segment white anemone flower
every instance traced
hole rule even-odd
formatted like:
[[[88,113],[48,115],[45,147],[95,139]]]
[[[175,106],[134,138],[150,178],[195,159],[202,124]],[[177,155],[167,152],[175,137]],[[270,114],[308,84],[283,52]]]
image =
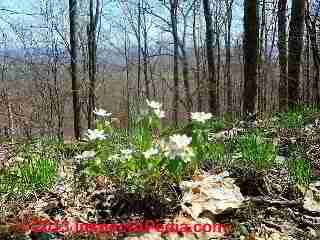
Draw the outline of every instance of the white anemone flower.
[[[177,134],[170,137],[169,142],[167,142],[162,139],[160,141],[159,146],[165,157],[167,157],[170,159],[174,159],[178,157],[182,158],[183,161],[187,163],[191,161],[191,159],[196,156],[195,155],[191,147],[192,146],[187,146],[191,143],[192,139],[191,137],[187,137],[186,135],[179,135]]]
[[[168,151],[165,152],[165,156],[171,158],[169,159],[173,159],[176,157],[180,157],[182,158],[184,162],[190,162],[192,157],[194,157],[194,154],[191,147],[187,146],[191,143],[192,139],[193,138],[186,136],[188,135],[181,135],[175,134],[169,138]]]
[[[125,150],[121,150],[121,152],[122,156],[126,159],[131,159],[132,157],[132,153],[134,152],[130,149],[123,149]]]
[[[176,135],[170,136],[170,144],[171,148],[178,150],[182,150],[184,149],[191,143],[192,139],[192,138],[184,134],[185,135],[174,134]]]
[[[96,109],[92,112],[95,114],[102,117],[109,117],[113,114],[112,113],[108,113],[103,109]]]
[[[157,148],[153,148],[153,147],[149,149],[145,152],[143,152],[144,155],[146,159],[148,159],[153,155],[155,155],[159,153],[159,150]]]
[[[187,147],[184,151],[178,154],[177,155],[181,157],[185,162],[190,162],[192,157],[196,156],[195,155],[190,147]]]
[[[95,130],[88,129],[87,138],[88,136],[89,140],[95,140],[97,139],[102,140],[106,138],[106,137],[103,130],[93,129]]]
[[[212,118],[212,114],[211,113],[199,112],[194,112],[196,113],[191,113],[191,119],[196,121],[204,123],[206,121]]]
[[[119,154],[115,154],[110,156],[109,155],[108,160],[113,160],[114,161],[122,159],[121,158]]]
[[[125,155],[129,155],[132,154],[133,151],[130,149],[124,149],[126,150],[121,150],[121,153]]]
[[[80,159],[93,158],[96,156],[96,152],[94,151],[85,151],[80,155],[78,155],[74,158],[76,159]]]
[[[162,106],[162,104],[154,101],[150,101],[147,99],[146,101],[149,107],[153,108],[154,109],[160,109]]]
[[[165,112],[160,110],[161,109],[154,109],[154,111],[158,118],[164,118],[165,116]]]

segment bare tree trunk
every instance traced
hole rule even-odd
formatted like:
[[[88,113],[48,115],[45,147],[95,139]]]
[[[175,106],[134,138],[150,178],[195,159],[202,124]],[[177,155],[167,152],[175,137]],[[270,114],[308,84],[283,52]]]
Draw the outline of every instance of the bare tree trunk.
[[[8,132],[6,133],[12,144],[14,141],[14,125],[12,109],[12,103],[11,101],[9,92],[7,88],[5,88],[1,93],[2,96],[1,97],[3,100],[7,109],[8,128]]]
[[[73,100],[74,122],[74,127],[75,137],[76,139],[80,139],[81,130],[80,121],[81,121],[80,116],[79,90],[78,73],[78,66],[77,68],[78,62],[77,55],[78,49],[78,25],[77,21],[78,13],[77,4],[77,0],[69,0],[69,7],[70,29],[70,37],[71,59],[71,68],[72,86]]]
[[[266,77],[266,83],[268,84],[265,90],[266,92],[266,98],[265,107],[266,111],[277,111],[278,107],[278,94],[276,90],[275,83],[279,83],[276,81],[274,77],[269,78],[268,76],[270,76],[269,69],[273,69],[272,56],[273,50],[275,45],[277,28],[276,27],[276,20],[273,25],[271,47],[268,55],[267,50],[267,48],[265,48],[265,59],[267,59],[267,61],[264,70]],[[265,39],[265,46],[267,46],[268,39],[266,34]],[[277,7],[278,6],[274,5],[273,10],[274,14],[276,11]],[[269,95],[269,99],[268,101],[268,97]]]
[[[264,13],[264,19],[263,17],[264,25],[263,23],[264,31],[264,52],[263,50],[264,58],[262,70],[263,74],[262,79],[263,84],[262,85],[262,110],[263,112],[267,110],[267,104],[271,105],[271,101],[268,102],[268,89],[272,88],[269,85],[269,77],[268,79],[269,71],[268,73],[269,65],[270,61],[271,61],[268,57],[268,39],[269,29],[267,29],[266,24],[266,19],[265,15],[267,14],[266,10],[266,6],[263,7],[265,8],[264,9],[262,12]],[[264,2],[264,5],[268,3]],[[273,42],[270,43],[273,44]],[[271,48],[273,47],[272,45]]]
[[[14,129],[13,118],[12,109],[12,105],[10,101],[9,95],[7,95],[7,103],[8,119],[9,123],[10,135],[10,140],[13,144],[14,135],[13,137],[14,133]]]
[[[288,46],[289,50],[288,63],[288,103],[289,107],[293,107],[299,103],[299,90],[300,74],[301,56],[303,45],[304,20],[305,10],[305,0],[293,0],[292,2],[291,15],[289,37]]]
[[[197,3],[197,6],[193,8],[193,38],[194,50],[196,65],[195,76],[197,88],[197,108],[198,112],[202,112],[202,92],[203,90],[201,88],[200,69],[200,57],[199,50],[197,42],[196,22],[197,10],[199,9],[199,5]]]
[[[208,81],[205,79],[208,79],[208,75],[207,70],[208,72],[207,65],[207,55],[205,47],[205,38],[204,40],[202,34],[200,34],[204,29],[205,27],[202,21],[199,21],[199,28],[200,26],[199,32],[199,36],[198,34],[199,40],[199,46],[204,46],[199,48],[200,66],[201,72],[200,72],[201,86],[206,86],[201,89],[203,95],[202,96],[202,109],[206,110],[204,111],[209,111],[208,108],[208,102],[209,104],[208,97]]]
[[[156,65],[152,66],[152,64],[149,69],[150,73],[150,80],[152,88],[152,92],[153,94],[152,93],[153,98],[156,98],[157,97],[156,88],[154,77],[155,76],[153,76],[156,69]],[[160,78],[161,80],[161,77]]]
[[[94,15],[93,11],[94,13],[93,6],[93,0],[90,0],[90,21],[87,32],[88,32],[88,41],[89,63],[89,79],[90,83],[89,92],[88,116],[88,127],[90,130],[93,126],[92,122],[94,118],[93,111],[95,107],[95,96],[96,74],[96,51],[97,47],[96,40],[96,31],[99,15],[99,0],[96,0],[96,11]]]
[[[14,139],[14,124],[12,110],[12,105],[8,91],[9,93],[8,89],[4,89],[2,93],[2,97],[5,103],[7,110],[8,128],[8,137],[9,137],[11,142],[13,143]]]
[[[227,24],[226,44],[226,69],[227,89],[227,112],[232,112],[232,95],[231,68],[231,35],[232,15],[232,10],[233,0],[226,0],[227,14],[227,21],[226,26]]]
[[[1,80],[3,88],[1,93],[1,97],[3,100],[7,109],[8,128],[9,132],[8,133],[8,138],[9,136],[11,142],[13,143],[14,139],[13,137],[14,129],[14,125],[12,113],[12,104],[10,100],[10,92],[8,87],[6,87],[6,82],[5,84],[8,69],[7,56],[4,56],[3,58],[1,66]],[[7,48],[7,35],[5,34],[3,34],[4,40],[4,47]]]
[[[205,20],[206,24],[206,38],[207,60],[207,64],[209,76],[208,78],[209,86],[209,108],[211,113],[216,115],[218,112],[217,110],[218,106],[216,89],[217,85],[215,77],[215,68],[214,64],[213,47],[213,32],[212,15],[210,7],[210,1],[208,0],[203,0],[203,4]]]
[[[305,72],[303,82],[305,83],[303,84],[304,88],[303,92],[304,94],[304,103],[309,104],[310,102],[310,34],[308,29],[307,32],[306,39],[305,54],[305,58],[304,63],[305,61],[304,68]],[[306,19],[306,27],[308,23],[307,22],[307,16]]]
[[[127,102],[128,121],[128,132],[130,136],[131,134],[132,127],[131,123],[132,123],[130,107],[130,91],[129,74],[129,53],[127,43],[127,30],[125,27],[125,52],[126,70],[126,80]]]
[[[143,63],[144,75],[144,79],[146,91],[146,98],[150,99],[150,86],[148,76],[148,55],[147,51],[148,47],[147,41],[146,32],[144,34],[145,37],[144,42],[144,52],[146,53],[143,53]]]
[[[279,91],[279,110],[282,111],[287,111],[288,105],[288,88],[287,67],[287,51],[286,30],[287,21],[286,18],[286,14],[287,0],[279,0],[278,5],[278,42],[279,60],[280,70]]]
[[[308,31],[308,35],[310,35],[311,44],[313,60],[314,64],[314,75],[312,83],[312,91],[313,103],[318,105],[320,104],[319,85],[318,87],[319,82],[320,66],[320,59],[318,47],[317,42],[317,32],[316,19],[312,20],[308,10],[306,18],[307,19],[306,24]]]
[[[192,111],[192,100],[190,88],[189,79],[189,67],[188,58],[186,50],[186,45],[187,21],[187,17],[191,9],[190,7],[189,9],[184,15],[183,13],[184,24],[183,29],[182,40],[181,41],[178,37],[178,42],[181,52],[180,58],[182,63],[182,67],[183,81],[186,98],[186,102],[185,106],[186,110],[188,113],[188,120],[191,121],[191,116],[190,112]]]
[[[183,80],[185,91],[187,103],[186,106],[186,110],[189,114],[191,112],[192,108],[192,100],[190,91],[189,80],[189,67],[187,55],[183,45],[183,47],[180,48],[182,52],[181,61],[182,59],[182,66]],[[192,115],[188,114],[188,119],[191,120],[191,116]]]
[[[55,42],[53,48],[55,52],[54,65],[53,63],[52,69],[54,81],[54,86],[55,102],[56,100],[55,107],[55,111],[57,116],[58,124],[58,129],[57,136],[62,142],[64,138],[63,126],[64,122],[64,109],[65,103],[64,98],[62,92],[63,91],[58,84],[58,64],[59,58],[57,42]]]
[[[265,102],[264,95],[264,91],[266,87],[264,70],[267,59],[263,56],[265,56],[266,49],[267,45],[264,46],[264,41],[267,34],[266,31],[266,0],[262,0],[262,6],[261,17],[262,19],[260,28],[259,47],[258,71],[258,82],[259,80],[258,89],[258,107],[259,111],[264,111],[264,100]]]
[[[257,89],[257,59],[258,37],[258,31],[257,6],[257,2],[252,0],[244,0],[244,41],[243,45],[244,59],[244,81],[243,104],[243,113],[255,113],[255,108]]]
[[[173,106],[174,114],[173,118],[175,126],[178,126],[178,121],[179,101],[179,76],[178,62],[179,52],[178,39],[177,20],[177,16],[178,0],[170,0],[170,12],[172,28],[172,31],[174,43],[174,67],[173,71],[174,79],[174,93]]]
[[[156,68],[158,65],[162,65],[161,64],[160,58],[159,60],[158,58],[159,62],[157,61],[154,63],[149,65],[150,78],[149,83],[149,90],[150,88],[150,84],[151,82],[152,94],[153,98],[156,98],[157,96],[157,92],[160,97],[161,94],[159,93],[163,90],[159,91],[155,89],[157,89],[156,86],[154,76],[155,71],[156,73]],[[162,71],[160,69],[159,77],[161,81],[162,78]],[[151,96],[151,91],[150,94]]]
[[[220,38],[220,30],[218,16],[219,15],[218,12],[220,10],[218,2],[216,2],[216,7],[215,18],[215,30],[216,40],[217,58],[217,65],[215,73],[216,73],[215,82],[216,80],[216,89],[217,107],[217,111],[218,113],[222,113],[223,112],[223,108],[217,103],[220,103],[220,77],[221,61],[221,57]]]
[[[137,83],[138,91],[138,98],[140,102],[141,84],[141,0],[138,0],[138,31],[137,35],[138,39],[138,85]]]
[[[148,76],[148,58],[146,54],[144,54],[143,57],[143,65],[144,79],[146,91],[146,98],[150,99],[150,86]],[[147,40],[145,40],[145,50],[147,47]]]
[[[244,69],[245,68],[241,67],[244,63],[244,58],[242,55],[243,50],[243,46],[241,44],[239,39],[237,39],[236,42],[237,55],[240,68],[240,77],[239,81],[235,81],[235,91],[234,91],[236,96],[233,98],[234,104],[235,105],[237,106],[237,111],[235,112],[239,114],[238,115],[236,114],[238,116],[242,115],[241,114],[243,103],[242,93],[243,89],[244,81]]]
[[[149,100],[150,96],[150,83],[148,77],[148,36],[146,18],[146,14],[144,6],[144,0],[142,0],[143,18],[143,34],[144,40],[143,59],[143,63],[144,79],[146,91],[146,96]]]

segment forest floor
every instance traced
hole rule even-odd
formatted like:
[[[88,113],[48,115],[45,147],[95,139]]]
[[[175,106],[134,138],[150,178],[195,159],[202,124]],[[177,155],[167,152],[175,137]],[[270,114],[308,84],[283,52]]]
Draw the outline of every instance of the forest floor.
[[[165,128],[156,134],[150,130],[149,117],[130,137],[121,129],[111,129],[109,125],[98,125],[97,129],[104,129],[107,138],[98,140],[83,142],[64,143],[54,139],[43,138],[12,143],[4,142],[0,144],[0,239],[127,239],[191,239],[320,239],[320,110],[313,108],[303,108],[299,110],[265,116],[253,116],[241,121],[228,117],[210,120],[205,123],[192,123],[179,128]],[[123,231],[114,229],[108,233],[97,233],[97,226],[104,224],[118,224],[139,223],[141,227],[147,221],[160,224],[172,224],[194,226],[194,224],[215,224],[223,229],[214,233],[179,230],[170,233],[161,231],[154,226],[146,233],[134,233],[127,229]],[[174,141],[170,136],[178,138],[176,144],[184,145],[183,149],[171,159],[172,149],[163,140]],[[69,229],[59,230],[47,227],[58,223],[68,225]],[[71,224],[75,226],[92,226],[83,232],[70,229]],[[159,121],[154,121],[152,127],[159,126]],[[195,202],[186,202],[189,196]],[[219,195],[218,190],[223,192],[224,198]],[[191,186],[188,193],[186,186]],[[209,183],[204,181],[210,177]]]

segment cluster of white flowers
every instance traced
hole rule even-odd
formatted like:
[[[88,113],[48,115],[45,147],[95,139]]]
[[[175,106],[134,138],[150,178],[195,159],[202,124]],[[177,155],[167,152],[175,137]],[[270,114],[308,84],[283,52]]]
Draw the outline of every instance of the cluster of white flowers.
[[[121,158],[120,154],[116,154],[109,156],[108,160],[112,161],[116,161],[121,160]]]
[[[121,153],[125,155],[131,155],[133,151],[130,149],[123,149],[125,150],[121,150]]]
[[[121,150],[122,157],[124,157],[126,159],[131,159],[132,157],[132,153],[134,152],[130,149],[125,149]]]
[[[167,157],[173,159],[176,157],[181,157],[185,162],[189,162],[194,155],[194,154],[191,147],[189,146],[192,140],[192,138],[185,135],[181,135],[175,134],[169,138],[169,141],[166,141],[163,139],[157,144],[154,146],[143,152],[142,153],[146,159],[150,159],[151,157],[161,153],[162,152],[166,158]],[[133,150],[129,149],[123,149],[122,151],[121,149],[121,154],[112,155],[109,159],[131,159],[132,157]]]
[[[128,160],[132,159],[132,155],[133,151],[130,149],[124,149],[120,151],[121,153],[114,154],[109,156],[108,159],[108,160],[113,161],[119,161]]]
[[[92,112],[98,116],[105,117],[109,117],[113,114],[112,113],[108,113],[103,109],[96,109]]]
[[[146,101],[149,107],[153,108],[154,109],[160,109],[162,106],[162,104],[154,101],[150,101],[147,99]]]
[[[174,159],[176,156],[180,157],[186,162],[190,162],[192,157],[194,157],[194,154],[191,147],[189,147],[190,144],[192,140],[192,138],[184,134],[185,135],[183,135],[176,134],[170,137],[169,138],[169,142],[167,145],[162,143],[162,146],[164,146],[165,156],[169,157],[170,159]]]
[[[174,150],[182,150],[184,149],[191,143],[192,139],[192,138],[184,134],[184,135],[175,134],[175,135],[169,137],[170,142],[170,147]]]
[[[95,130],[88,129],[88,131],[86,135],[89,140],[96,140],[96,139],[100,140],[104,140],[106,137],[106,135],[105,135],[103,130],[93,129]]]
[[[190,161],[194,154],[190,146],[189,146],[192,140],[192,138],[185,135],[180,135],[176,134],[169,137],[168,143],[163,140],[159,143],[157,147],[152,147],[146,151],[142,153],[146,159],[150,159],[151,157],[160,153],[160,148],[166,157],[173,159],[177,156],[181,157],[186,162]],[[148,106],[152,109],[158,118],[165,118],[165,112],[161,110],[162,104],[158,102],[154,101],[150,101],[147,99],[146,101]],[[90,140],[95,140],[97,139],[102,140],[106,138],[106,136],[103,130],[93,129],[95,130],[88,129],[87,138]],[[111,160],[131,159],[133,151],[130,149],[123,149],[120,154],[116,154],[109,157],[110,161]],[[212,117],[212,113],[205,113],[191,113],[192,119],[200,122],[204,122]],[[98,116],[105,117],[110,117],[113,113],[108,113],[103,109],[96,109],[92,112]],[[109,126],[110,124],[107,120],[105,125]]]
[[[144,155],[146,159],[149,159],[151,156],[156,155],[160,152],[159,151],[157,148],[151,147],[151,148],[144,152],[143,151],[143,155]]]
[[[146,101],[148,106],[153,109],[155,114],[156,114],[158,118],[164,118],[165,116],[165,112],[159,109],[162,107],[162,104],[154,101],[150,101],[147,99]]]
[[[94,151],[85,151],[80,155],[75,156],[75,159],[81,159],[94,158],[96,156],[96,152]]]
[[[165,112],[160,110],[161,109],[154,109],[154,111],[158,118],[164,118],[165,116]]]
[[[104,130],[94,129],[95,130],[89,129],[88,128],[86,135],[85,133],[86,139],[84,140],[91,140],[89,141],[98,140],[102,140],[106,139],[106,133],[105,135]],[[109,117],[113,114],[112,113],[108,113],[103,109],[96,109],[92,112],[98,116],[105,117]],[[106,121],[106,125],[108,125],[108,121]]]
[[[191,113],[191,119],[195,121],[197,121],[203,123],[208,120],[212,118],[212,114],[211,113],[199,112],[194,112],[196,113]]]

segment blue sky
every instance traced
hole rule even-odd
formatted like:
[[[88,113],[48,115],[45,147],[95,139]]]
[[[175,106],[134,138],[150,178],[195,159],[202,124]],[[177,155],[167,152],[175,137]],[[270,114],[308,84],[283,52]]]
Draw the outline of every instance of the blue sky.
[[[0,8],[3,8],[19,12],[32,14],[33,13],[39,13],[39,0],[1,0],[0,3]],[[0,15],[3,19],[4,20],[12,20],[20,22],[26,24],[33,22],[35,17],[33,17],[23,14],[15,15],[5,11],[0,11],[1,15]],[[1,27],[3,27],[3,24],[0,24]]]
[[[22,29],[29,29],[33,27],[31,32],[29,31],[25,31],[25,34],[35,37],[37,33],[37,27],[41,25],[41,21],[38,15],[40,12],[40,6],[43,1],[39,0],[0,0],[0,9],[2,8],[17,12],[19,14],[10,14],[10,12],[4,11],[0,11],[0,33],[4,32],[8,35],[10,47],[21,47],[21,41],[19,41],[19,37],[13,32],[12,27],[13,26],[16,26],[18,31],[23,32]],[[32,16],[27,14],[35,14]],[[12,26],[9,26],[10,22]]]
[[[29,8],[31,11],[30,5],[31,7],[32,2],[36,2],[33,0],[2,0],[0,4],[0,7],[4,7],[9,8],[20,10],[27,10]]]
[[[6,8],[23,12],[27,12],[32,13],[30,12],[35,12],[35,10],[38,10],[37,7],[39,0],[1,0],[0,3],[0,8]]]
[[[36,14],[40,12],[40,7],[42,0],[0,0],[0,8],[8,9],[19,12]],[[5,23],[8,22],[19,25],[24,26],[28,28],[32,25],[39,25],[42,23],[37,20],[37,16],[19,15],[8,14],[8,13],[4,11],[0,11],[0,30],[10,29],[9,25]],[[234,0],[241,3],[237,6],[235,5],[234,15],[233,20],[233,25],[234,33],[241,33],[242,29],[242,4],[243,0]],[[12,39],[11,43],[17,44],[13,38],[16,37],[12,35]],[[67,7],[68,2],[64,0],[60,1],[66,3],[65,7]],[[107,2],[106,11],[110,11],[108,8],[108,4]],[[116,11],[111,11],[114,15],[115,12]],[[37,30],[35,28],[34,32]],[[106,2],[108,1],[103,1]]]

